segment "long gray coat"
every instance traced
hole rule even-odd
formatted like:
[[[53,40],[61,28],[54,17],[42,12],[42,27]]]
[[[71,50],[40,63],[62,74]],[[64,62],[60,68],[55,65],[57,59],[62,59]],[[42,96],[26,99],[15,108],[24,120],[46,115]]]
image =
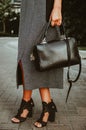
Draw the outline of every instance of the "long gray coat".
[[[38,72],[36,71],[33,63],[30,59],[30,56],[33,45],[36,44],[38,38],[43,32],[43,27],[44,27],[46,23],[46,19],[47,21],[50,14],[51,8],[52,7],[50,7],[52,3],[46,3],[46,0],[22,0],[21,7],[21,14],[20,21],[19,34],[18,51],[18,63],[19,63],[20,60],[22,64],[22,69],[24,82],[24,86],[26,90],[31,90],[43,87],[54,88],[63,88],[63,69],[56,69],[44,72]],[[59,38],[59,34],[58,27],[50,27],[48,30],[47,41],[57,38]],[[17,84],[18,86],[22,84],[22,76],[21,69],[19,65],[20,64],[18,64],[17,69]],[[51,0],[47,0],[47,2],[49,1]]]

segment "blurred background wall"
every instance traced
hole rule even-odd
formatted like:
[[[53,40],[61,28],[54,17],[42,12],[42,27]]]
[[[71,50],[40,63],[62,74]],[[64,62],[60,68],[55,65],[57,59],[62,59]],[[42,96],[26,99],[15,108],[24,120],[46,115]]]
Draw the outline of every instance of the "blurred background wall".
[[[81,46],[86,47],[86,1],[84,0],[63,0],[63,6],[62,10],[63,18],[63,22],[66,32],[67,35],[69,36],[73,36],[77,39],[78,43],[78,46]],[[21,0],[0,0],[0,36],[18,36],[19,23],[20,13]]]

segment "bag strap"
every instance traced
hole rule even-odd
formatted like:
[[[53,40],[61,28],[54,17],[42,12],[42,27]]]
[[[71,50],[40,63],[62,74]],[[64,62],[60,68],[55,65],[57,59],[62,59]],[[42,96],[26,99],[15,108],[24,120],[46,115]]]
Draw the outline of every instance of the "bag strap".
[[[76,82],[78,80],[81,73],[81,59],[80,57],[79,67],[79,71],[75,79],[73,81],[70,77],[70,62],[71,58],[70,49],[68,37],[66,33],[65,34],[65,29],[63,23],[62,23],[61,27],[63,35],[65,36],[65,39],[67,44],[67,48],[68,60],[68,64],[69,62],[68,66],[67,77],[68,84],[69,82],[69,87],[66,98],[66,104],[67,102],[71,88],[72,88],[72,83]],[[50,25],[51,22],[50,19],[46,26],[45,32],[43,38],[47,36],[47,31]]]
[[[69,87],[66,98],[66,104],[67,102],[71,88],[72,88],[72,83],[77,81],[78,80],[81,73],[81,62],[80,60],[79,67],[79,71],[77,77],[76,76],[75,80],[71,80],[69,75],[70,67],[68,67],[67,75],[67,79],[69,83]]]
[[[69,87],[66,98],[66,104],[67,102],[71,88],[72,88],[72,83],[77,81],[78,80],[81,73],[81,59],[80,57],[79,66],[79,71],[75,79],[73,81],[70,77],[70,61],[71,57],[70,50],[69,42],[68,38],[66,38],[67,48],[68,58],[68,62],[69,64],[68,65],[67,78],[69,85]]]
[[[67,44],[67,48],[68,62],[68,67],[67,76],[67,80],[69,84],[69,87],[66,98],[66,104],[67,102],[71,88],[72,88],[72,83],[76,82],[79,78],[81,73],[81,58],[80,56],[79,66],[79,70],[77,75],[75,79],[73,81],[70,77],[70,66],[71,56],[70,51],[71,53],[70,49],[69,40],[68,39],[68,35],[66,33],[63,23],[62,23],[61,27],[63,35],[65,36],[65,40]]]

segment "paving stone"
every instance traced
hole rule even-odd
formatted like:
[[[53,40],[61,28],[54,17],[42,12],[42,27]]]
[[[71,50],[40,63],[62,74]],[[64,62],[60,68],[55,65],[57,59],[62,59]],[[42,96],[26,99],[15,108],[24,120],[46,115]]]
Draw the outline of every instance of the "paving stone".
[[[28,119],[23,123],[20,124],[19,129],[20,130],[31,130],[33,126],[32,125],[32,119],[30,119],[32,118]]]
[[[82,124],[83,125],[79,124],[75,123],[77,124],[73,124],[73,129],[76,130],[86,130],[86,126],[85,126]]]
[[[67,116],[61,115],[60,114],[56,116],[56,120],[57,124],[61,124],[66,125],[70,124],[69,120],[68,120]]]
[[[7,129],[1,128],[0,130],[19,130],[17,129]]]
[[[86,116],[80,116],[76,115],[78,116],[71,116],[69,117],[70,123],[72,126],[74,130],[86,130],[85,128],[86,124]]]
[[[11,123],[11,118],[16,114],[21,102],[22,94],[22,85],[17,91],[16,86],[16,70],[17,48],[18,38],[0,38],[0,130],[39,130],[39,128],[34,127],[33,123],[39,118],[42,108],[41,99],[38,90],[34,90],[33,93],[32,97],[33,97],[35,104],[33,118],[29,119],[28,119],[23,123],[19,124],[15,124]],[[80,78],[77,83],[73,84],[73,86],[71,90],[69,98],[67,103],[65,103],[66,96],[68,89],[68,85],[66,76],[67,70],[68,69],[64,69],[64,88],[62,89],[50,89],[52,97],[57,107],[58,111],[56,114],[56,118],[55,122],[51,123],[52,122],[48,122],[47,126],[43,128],[40,128],[40,130],[86,130],[86,60],[83,60],[82,58],[82,72]],[[75,76],[77,72],[78,68],[79,67],[74,67],[71,69],[72,75],[74,75]],[[3,59],[2,57],[3,55]]]
[[[18,124],[6,123],[1,123],[0,126],[0,130],[18,130],[19,125]]]
[[[77,107],[78,115],[82,116],[86,116],[86,107]]]
[[[24,128],[19,127],[18,130],[33,130],[33,128],[26,127],[24,124]]]
[[[54,125],[49,127],[48,125],[47,130],[71,130],[71,126],[67,125],[62,125],[64,124],[60,125],[55,125],[57,126]]]
[[[0,117],[1,115],[0,119],[0,123],[7,123],[8,121],[9,116],[10,114],[9,115],[10,112],[6,110],[4,111],[3,109],[3,112],[0,112]]]
[[[40,130],[38,129],[43,130],[47,130],[47,127],[40,128],[36,128],[34,125],[32,130]]]

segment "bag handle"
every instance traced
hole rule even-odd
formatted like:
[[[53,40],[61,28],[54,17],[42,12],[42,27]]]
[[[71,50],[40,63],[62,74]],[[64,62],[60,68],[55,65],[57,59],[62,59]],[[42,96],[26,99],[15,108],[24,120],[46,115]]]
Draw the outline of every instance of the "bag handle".
[[[70,60],[71,58],[70,49],[68,37],[65,32],[65,30],[63,24],[60,26],[62,27],[62,31],[65,37],[64,41],[65,40],[66,40],[67,46],[68,62],[68,67],[67,76],[67,80],[69,84],[69,87],[66,98],[66,104],[67,102],[71,88],[72,88],[72,83],[76,82],[79,78],[81,73],[81,56],[80,58],[79,67],[79,71],[75,79],[75,80],[70,79]],[[46,26],[46,27],[43,38],[46,38],[48,32],[47,31],[51,23],[50,19],[49,21]]]
[[[51,20],[50,19],[46,25],[44,35],[43,34],[42,38],[46,38],[48,31],[48,29],[51,24]],[[65,39],[68,37],[66,33],[65,34],[65,30],[64,27],[63,22],[60,27],[61,27],[60,32],[61,33],[65,36]],[[62,31],[61,32],[61,30],[62,30]]]

